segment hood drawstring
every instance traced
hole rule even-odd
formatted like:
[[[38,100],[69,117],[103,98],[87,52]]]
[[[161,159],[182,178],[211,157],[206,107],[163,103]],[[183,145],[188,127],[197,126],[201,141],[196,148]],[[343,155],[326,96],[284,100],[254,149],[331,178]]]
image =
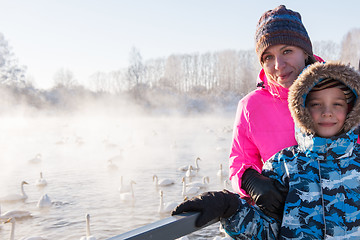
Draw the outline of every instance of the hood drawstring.
[[[264,83],[263,81],[259,82],[258,82],[256,86],[257,87],[262,87],[264,89],[265,88]]]

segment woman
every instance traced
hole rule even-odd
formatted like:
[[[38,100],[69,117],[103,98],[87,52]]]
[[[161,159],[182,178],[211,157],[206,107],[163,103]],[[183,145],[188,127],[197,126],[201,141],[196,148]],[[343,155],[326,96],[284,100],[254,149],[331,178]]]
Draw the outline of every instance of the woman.
[[[313,55],[312,46],[310,39],[298,13],[288,9],[284,5],[280,6],[263,14],[258,22],[255,36],[256,50],[262,69],[259,75],[258,88],[239,101],[235,120],[232,144],[229,164],[230,168],[229,173],[233,189],[245,199],[256,203],[267,215],[277,218],[281,216],[287,190],[268,178],[260,175],[264,162],[281,149],[292,146],[297,144],[294,133],[294,123],[289,111],[287,99],[288,95],[288,89],[306,66],[322,59]]]

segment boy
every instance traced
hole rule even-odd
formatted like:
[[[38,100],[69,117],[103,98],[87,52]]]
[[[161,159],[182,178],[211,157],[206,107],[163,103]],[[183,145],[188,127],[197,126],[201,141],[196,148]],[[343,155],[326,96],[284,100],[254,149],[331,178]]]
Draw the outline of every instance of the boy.
[[[289,97],[289,109],[296,125],[296,138],[298,145],[283,149],[265,163],[263,169],[262,174],[272,179],[277,184],[281,184],[289,189],[286,200],[282,219],[277,219],[267,216],[256,206],[252,206],[235,194],[226,191],[205,193],[179,205],[172,214],[176,214],[186,211],[202,211],[196,225],[201,225],[214,218],[221,217],[221,223],[228,234],[236,239],[322,239],[327,238],[360,239],[360,145],[356,143],[359,131],[360,117],[360,103],[356,100],[360,93],[360,74],[349,66],[333,62],[326,63],[316,63],[306,68],[290,88]]]

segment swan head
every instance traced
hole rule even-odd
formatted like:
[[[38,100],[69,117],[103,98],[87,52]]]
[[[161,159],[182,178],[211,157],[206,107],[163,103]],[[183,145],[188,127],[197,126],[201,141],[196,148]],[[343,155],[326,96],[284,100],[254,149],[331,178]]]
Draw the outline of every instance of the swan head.
[[[196,161],[200,161],[199,160],[201,161],[201,158],[199,156],[198,158],[197,156]]]
[[[26,181],[22,181],[21,184],[21,185],[28,184]]]
[[[203,179],[204,184],[205,182],[209,183],[209,176],[204,176]]]
[[[15,219],[14,218],[10,218],[8,219],[3,223],[15,223]]]
[[[153,181],[156,181],[154,180],[158,178],[157,175],[154,174],[153,177]]]

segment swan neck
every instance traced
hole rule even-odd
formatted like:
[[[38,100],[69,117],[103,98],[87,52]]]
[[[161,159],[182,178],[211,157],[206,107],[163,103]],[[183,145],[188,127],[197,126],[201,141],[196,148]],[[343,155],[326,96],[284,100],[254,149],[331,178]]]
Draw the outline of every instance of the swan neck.
[[[182,194],[184,196],[186,192],[186,185],[185,181],[183,181]]]
[[[15,238],[14,239],[15,229],[15,221],[12,221],[11,224],[11,229],[10,240],[14,240]]]
[[[88,217],[86,220],[86,235],[88,238],[91,234],[90,233],[90,225]]]
[[[21,187],[21,191],[23,196],[26,197],[27,196],[24,190],[24,184],[22,184]]]

